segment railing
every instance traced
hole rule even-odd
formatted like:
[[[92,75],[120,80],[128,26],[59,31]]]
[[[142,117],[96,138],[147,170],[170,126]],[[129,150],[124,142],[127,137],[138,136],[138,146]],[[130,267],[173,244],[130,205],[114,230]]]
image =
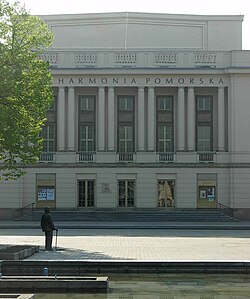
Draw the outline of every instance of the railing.
[[[175,154],[173,153],[159,153],[159,157],[158,158],[159,162],[174,162]]]
[[[32,204],[29,204],[21,208],[17,209],[17,211],[19,211],[21,215],[20,216],[22,217],[28,215],[33,214],[35,206],[35,203],[30,203]]]
[[[90,153],[86,152],[87,153],[79,153],[79,157],[78,161],[81,162],[94,162],[95,153],[94,155],[94,153]]]
[[[205,163],[215,163],[215,153],[211,152],[205,152],[203,153],[198,153],[198,162]]]
[[[118,156],[118,161],[121,162],[134,162],[134,154],[132,153],[119,153]]]
[[[57,51],[53,50],[44,52],[44,54],[38,54],[38,59],[48,61],[52,67],[65,68],[90,67],[96,68],[111,67],[148,67],[156,67],[193,68],[193,69],[202,67],[217,68],[224,68],[241,66],[242,59],[250,59],[250,52],[243,54],[241,50],[237,55],[237,60],[234,59],[235,55],[228,51],[216,51],[212,52],[206,51],[159,51],[155,50],[141,51],[120,51],[110,50],[104,51],[100,50],[84,51],[77,51],[73,50],[63,50]]]
[[[42,162],[55,163],[55,153],[42,153],[39,158],[39,162]]]
[[[217,207],[218,211],[222,213],[231,217],[235,216],[233,215],[234,213],[234,209],[227,206],[223,204],[219,203],[218,202]]]

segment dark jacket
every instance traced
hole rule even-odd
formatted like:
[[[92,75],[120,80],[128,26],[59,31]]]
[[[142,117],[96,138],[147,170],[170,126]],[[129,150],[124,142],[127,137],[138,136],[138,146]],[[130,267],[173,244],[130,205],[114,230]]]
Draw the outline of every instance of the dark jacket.
[[[56,230],[56,227],[55,227],[50,213],[49,212],[45,212],[42,216],[41,221],[41,227],[43,232],[47,231],[51,231]]]

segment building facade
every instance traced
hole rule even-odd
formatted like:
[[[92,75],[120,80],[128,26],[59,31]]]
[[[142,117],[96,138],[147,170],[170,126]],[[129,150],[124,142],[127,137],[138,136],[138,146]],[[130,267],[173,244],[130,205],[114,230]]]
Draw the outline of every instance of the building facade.
[[[2,211],[10,211],[34,203],[38,209],[48,205],[57,209],[104,210],[175,209],[215,209],[219,203],[235,209],[236,216],[246,218],[250,213],[250,129],[250,51],[242,51],[242,16],[206,16],[130,13],[109,13],[103,14],[61,15],[42,16],[56,35],[52,47],[38,58],[50,61],[55,100],[47,115],[47,120],[42,132],[44,140],[43,151],[36,165],[23,168],[27,174],[16,182],[1,182],[0,207]]]

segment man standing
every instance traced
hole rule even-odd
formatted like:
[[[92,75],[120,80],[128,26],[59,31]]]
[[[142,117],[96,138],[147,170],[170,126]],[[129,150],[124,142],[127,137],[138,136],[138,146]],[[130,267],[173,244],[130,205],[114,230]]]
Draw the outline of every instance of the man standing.
[[[52,246],[53,230],[59,231],[58,230],[54,225],[50,212],[50,208],[49,207],[45,207],[44,209],[45,213],[42,215],[41,222],[41,226],[42,230],[45,234],[45,250],[52,251]]]

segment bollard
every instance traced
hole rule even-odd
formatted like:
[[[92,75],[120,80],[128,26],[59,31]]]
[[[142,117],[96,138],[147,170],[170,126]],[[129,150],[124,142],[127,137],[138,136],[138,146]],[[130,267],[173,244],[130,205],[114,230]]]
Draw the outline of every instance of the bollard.
[[[43,268],[43,274],[44,276],[48,276],[48,268],[44,267],[46,268]]]

